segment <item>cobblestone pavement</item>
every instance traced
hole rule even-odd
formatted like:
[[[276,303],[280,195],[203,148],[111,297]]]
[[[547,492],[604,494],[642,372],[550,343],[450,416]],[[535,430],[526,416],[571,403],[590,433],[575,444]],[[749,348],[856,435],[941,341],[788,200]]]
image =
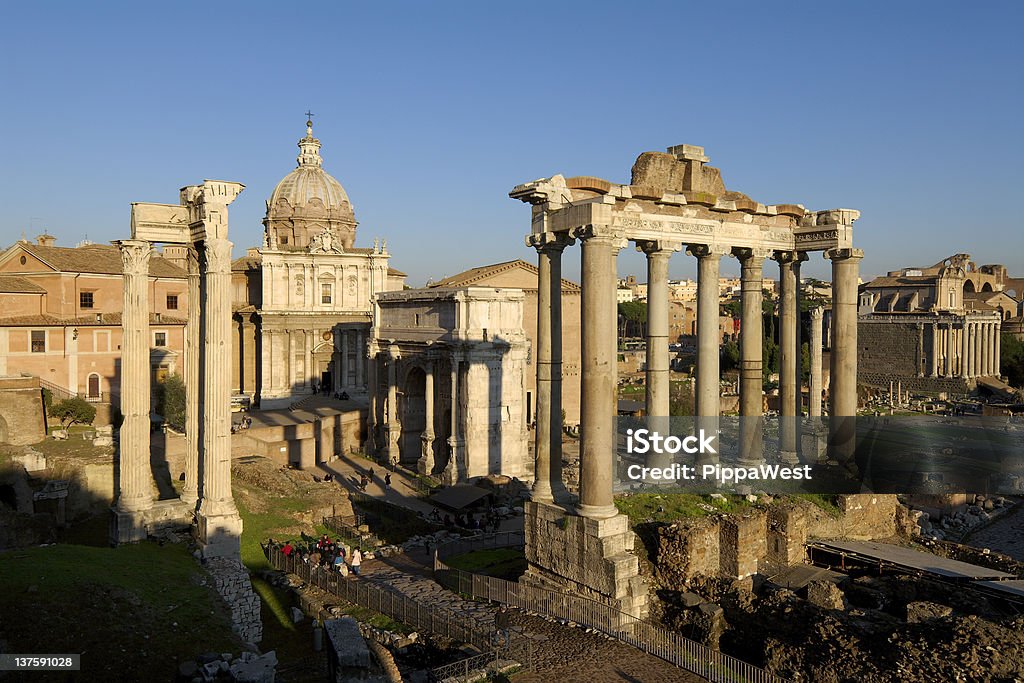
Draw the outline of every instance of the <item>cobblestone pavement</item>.
[[[532,638],[534,645],[534,671],[514,676],[514,683],[706,683],[705,679],[678,668],[658,658],[598,633],[579,628],[567,626],[539,617],[513,612],[511,620],[515,630]]]
[[[988,548],[993,551],[1007,555],[1019,561],[1024,561],[1024,505],[1018,504],[1017,507],[971,535],[965,542],[973,547]]]

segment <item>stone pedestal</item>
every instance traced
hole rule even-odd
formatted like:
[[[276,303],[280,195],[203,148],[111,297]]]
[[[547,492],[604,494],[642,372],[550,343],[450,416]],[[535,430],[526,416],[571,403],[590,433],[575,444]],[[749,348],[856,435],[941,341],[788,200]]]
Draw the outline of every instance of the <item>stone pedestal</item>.
[[[571,514],[559,506],[530,501],[526,503],[524,523],[528,571],[519,581],[552,590],[569,591],[589,598],[612,603],[621,611],[636,617],[646,616],[649,598],[646,584],[640,575],[638,557],[631,552],[636,544],[636,535],[630,530],[628,517],[618,514],[600,519]]]
[[[200,514],[197,519],[196,537],[202,548],[203,558],[218,557],[238,558],[240,553],[240,539],[243,529],[243,523],[236,510],[230,510],[219,514],[215,513]]]

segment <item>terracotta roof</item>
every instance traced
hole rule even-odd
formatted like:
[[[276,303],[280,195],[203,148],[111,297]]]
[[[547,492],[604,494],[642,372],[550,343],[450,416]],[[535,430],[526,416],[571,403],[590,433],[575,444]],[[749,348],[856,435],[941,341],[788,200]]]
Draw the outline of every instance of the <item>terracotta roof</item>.
[[[97,320],[96,315],[77,317],[61,317],[48,314],[21,316],[0,317],[0,327],[7,326],[74,326],[78,327],[95,326],[118,326],[122,324],[122,313],[105,313]],[[150,325],[186,325],[187,319],[162,315],[158,322],[156,314],[150,314]]]
[[[877,277],[866,284],[864,288],[899,287],[915,287],[928,284],[934,284],[936,281],[936,276],[923,275],[921,276],[885,276]]]
[[[46,289],[32,282],[28,279],[23,277],[10,275],[0,275],[0,292],[5,293],[31,293],[35,294],[42,293],[46,293]]]
[[[388,267],[388,276],[398,276],[405,277],[408,275],[401,271],[394,268]]]
[[[258,269],[261,267],[261,256],[245,256],[232,261],[232,272],[241,272]]]
[[[123,269],[120,251],[116,246],[110,245],[92,244],[74,248],[50,246],[42,246],[26,242],[18,242],[12,249],[21,248],[58,271],[103,274],[123,274]],[[155,253],[150,260],[150,275],[156,277],[187,278],[187,272]]]
[[[521,258],[509,261],[474,268],[430,284],[429,287],[438,287],[449,288],[475,285],[482,280],[502,272],[519,268],[525,269],[534,274],[538,273],[537,267]],[[562,288],[566,291],[579,291],[580,287],[574,282],[562,278]]]

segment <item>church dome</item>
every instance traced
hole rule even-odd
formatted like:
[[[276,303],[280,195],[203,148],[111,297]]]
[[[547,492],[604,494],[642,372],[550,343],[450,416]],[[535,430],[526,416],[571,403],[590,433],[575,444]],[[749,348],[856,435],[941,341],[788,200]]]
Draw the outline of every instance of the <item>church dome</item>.
[[[320,233],[327,232],[346,249],[351,247],[354,241],[356,222],[353,209],[347,193],[339,182],[322,168],[323,161],[319,151],[322,143],[312,135],[312,120],[307,122],[307,135],[298,142],[300,153],[297,158],[298,166],[278,183],[267,202],[267,213],[264,221],[268,246],[286,250],[303,250],[318,242]]]

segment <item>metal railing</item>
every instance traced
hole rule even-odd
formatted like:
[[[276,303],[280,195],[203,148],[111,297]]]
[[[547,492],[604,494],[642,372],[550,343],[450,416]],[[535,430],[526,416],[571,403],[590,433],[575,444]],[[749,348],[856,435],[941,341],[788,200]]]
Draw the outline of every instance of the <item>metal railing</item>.
[[[475,535],[444,542],[437,546],[437,556],[442,560],[455,556],[481,550],[517,547],[525,547],[525,533],[520,531],[501,532]]]
[[[784,679],[761,668],[715,650],[651,622],[621,611],[609,604],[568,593],[548,590],[513,581],[466,572],[448,566],[441,558],[478,550],[500,547],[499,541],[507,541],[506,547],[518,544],[513,531],[508,533],[463,539],[439,545],[434,556],[434,576],[436,581],[452,590],[475,599],[498,602],[531,612],[592,628],[716,683],[786,683]]]
[[[434,605],[429,605],[379,586],[365,578],[351,575],[347,577],[323,567],[311,566],[295,555],[287,557],[275,545],[269,545],[264,549],[268,562],[275,568],[295,575],[305,582],[346,601],[374,611],[412,628],[475,646],[492,659],[512,659],[529,668],[532,661],[533,643],[529,638],[512,633],[506,648],[494,648],[494,629],[453,611]],[[463,665],[461,660],[454,665]]]
[[[361,551],[371,551],[385,544],[383,540],[371,532],[361,532],[358,527],[362,523],[361,516],[343,516],[327,517],[323,519],[323,525],[339,538],[347,544],[354,547],[359,547]]]

